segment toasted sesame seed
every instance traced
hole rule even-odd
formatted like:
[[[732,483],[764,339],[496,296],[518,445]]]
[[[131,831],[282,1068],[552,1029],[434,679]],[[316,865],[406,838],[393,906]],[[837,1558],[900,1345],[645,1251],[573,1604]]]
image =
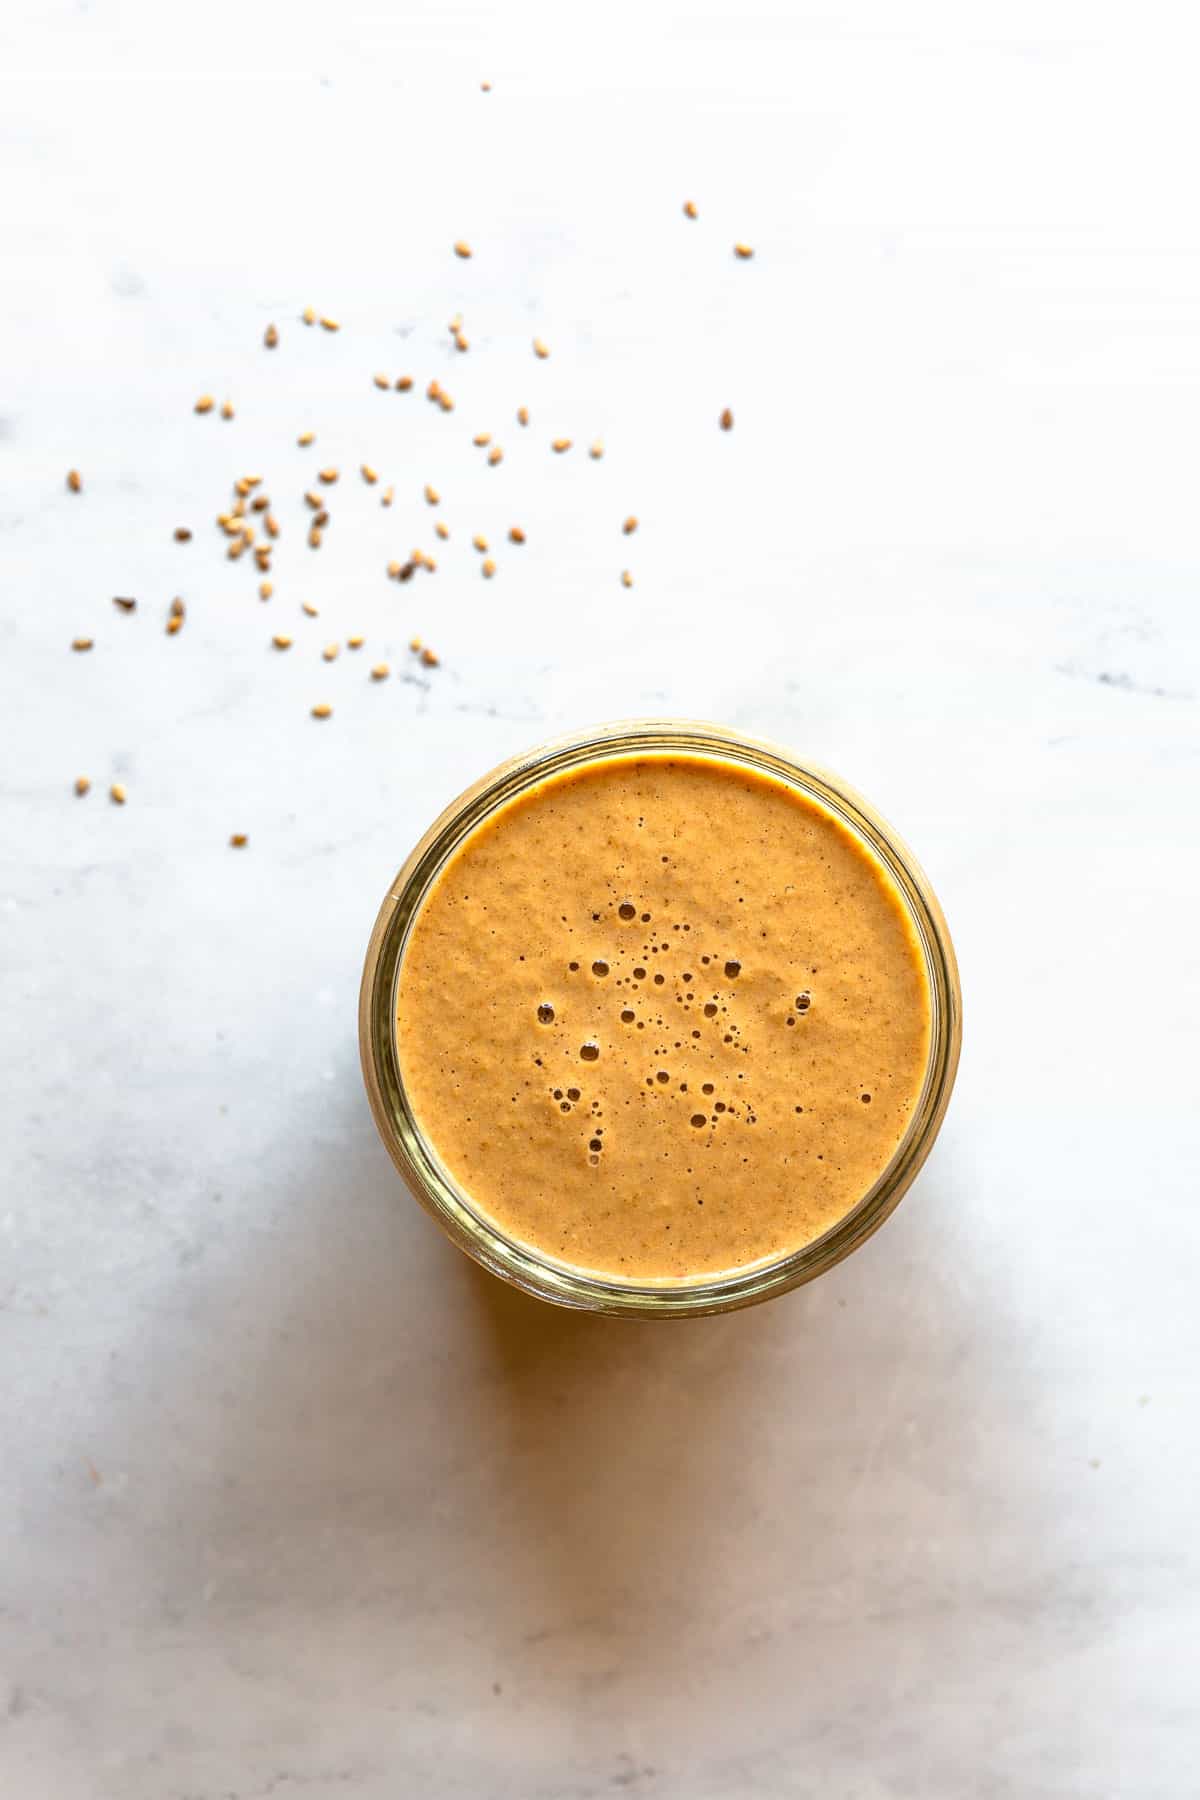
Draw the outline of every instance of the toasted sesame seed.
[[[235,491],[238,496],[243,499],[250,495],[251,489],[251,483],[243,477],[238,479],[235,483]]]
[[[313,325],[316,321],[316,316],[315,311],[311,306],[307,306],[303,311],[302,316],[303,322],[309,326]]]
[[[173,534],[176,542],[183,543],[191,541],[193,534],[190,528],[184,527],[176,527]]]
[[[488,451],[487,462],[489,466],[495,466],[502,462],[504,453],[500,446],[494,446]]]
[[[270,538],[275,539],[280,535],[280,527],[278,522],[274,515],[268,512],[264,522],[264,528]]]
[[[373,378],[375,386],[381,390],[390,390],[391,386],[390,378],[384,374],[377,373]]]
[[[225,401],[220,408],[220,415],[222,419],[227,420],[233,419],[235,415],[232,403]]]
[[[370,465],[365,463],[361,465],[361,473],[364,480],[368,485],[373,485],[377,483],[378,479],[377,471]]]
[[[308,534],[308,543],[311,548],[316,549],[321,548],[322,536],[320,529],[316,525],[312,525]]]
[[[279,633],[272,636],[272,643],[278,650],[285,651],[292,647],[293,639],[289,634]]]
[[[259,546],[254,550],[255,560],[260,573],[269,573],[271,566],[271,554],[270,547]]]
[[[389,578],[395,579],[399,578],[401,570],[401,565],[399,561],[393,560],[388,563],[386,569],[386,573]]]
[[[401,582],[407,582],[412,579],[417,566],[414,561],[410,560],[401,566],[397,578]]]
[[[464,240],[459,240],[454,243],[453,247],[455,255],[462,259],[470,259],[473,253],[469,245]]]
[[[485,537],[478,534],[473,536],[472,540],[473,546],[478,552],[485,553],[488,548],[488,543]]]
[[[596,439],[591,445],[589,451],[589,456],[594,460],[600,460],[605,454],[603,440]]]
[[[113,596],[113,603],[116,607],[129,614],[135,610],[137,603],[136,598],[125,596]]]
[[[87,776],[80,776],[75,779],[74,786],[74,791],[77,796],[81,797],[87,794],[90,790],[92,784],[90,780]]]
[[[259,494],[251,501],[251,510],[254,512],[262,512],[267,510],[270,505],[270,498],[265,494]]]
[[[338,657],[340,650],[340,646],[336,643],[331,643],[326,645],[322,652],[323,659],[330,663]]]
[[[264,335],[264,345],[269,348],[274,348],[278,345],[279,339],[278,331],[275,325],[271,322],[266,328]]]
[[[726,407],[720,415],[719,420],[720,428],[725,431],[731,430],[734,423],[734,417],[730,408]]]
[[[541,338],[535,337],[532,342],[532,346],[535,354],[539,359],[545,359],[549,357],[550,353],[549,347]]]
[[[622,530],[625,535],[630,535],[637,530],[639,521],[636,516],[630,515],[623,521]]]
[[[168,619],[166,626],[166,634],[171,636],[176,635],[182,628],[184,621],[181,616],[173,616]]]
[[[456,349],[460,352],[465,352],[469,350],[469,341],[461,330],[454,332],[454,341]]]
[[[322,328],[329,332],[337,332],[340,328],[340,322],[328,316],[322,316],[319,321]]]
[[[380,681],[387,679],[390,673],[390,667],[385,661],[372,666],[370,672],[371,680]]]
[[[329,485],[336,483],[339,478],[339,470],[335,467],[329,467],[318,471],[318,479],[323,483]]]
[[[363,646],[365,639],[360,633],[347,637],[347,647],[353,650],[357,650]]]
[[[691,200],[686,200],[683,205],[683,212],[686,217],[693,220],[698,217],[698,211],[695,203]]]
[[[421,639],[417,637],[412,637],[409,642],[409,648],[411,652],[418,653],[422,648],[422,643]]]
[[[238,560],[242,555],[247,547],[245,539],[239,535],[236,540],[229,545],[227,552],[227,556],[229,560]]]
[[[492,83],[487,80],[483,80],[480,84],[481,91],[486,93],[492,91]]]
[[[432,506],[439,504],[440,498],[439,494],[430,484],[426,484],[424,488],[424,496],[427,503]]]
[[[263,479],[262,475],[248,475],[243,478],[250,490],[262,484]]]
[[[448,526],[442,521],[436,521],[434,527],[435,532],[439,539],[444,541],[448,539],[450,535]]]
[[[490,443],[492,434],[486,431],[475,434],[472,441],[476,447],[484,447]]]
[[[215,403],[214,398],[210,395],[203,395],[195,401],[194,410],[197,414],[207,414],[213,410]]]
[[[248,834],[240,832],[236,832],[230,835],[229,843],[231,847],[240,849],[246,847],[248,843]]]
[[[742,260],[747,260],[753,257],[754,251],[750,245],[740,241],[734,244],[734,253],[736,257]]]
[[[381,505],[384,507],[390,507],[394,499],[394,486],[389,485],[384,491],[381,497]]]
[[[485,557],[481,565],[481,571],[483,576],[488,579],[492,578],[496,571],[496,563],[489,557]]]
[[[332,706],[327,703],[320,703],[311,707],[311,716],[317,719],[328,719],[332,714]]]
[[[70,469],[66,477],[66,484],[70,492],[77,493],[82,492],[83,482],[81,473],[75,469]]]
[[[552,440],[551,446],[554,452],[560,454],[569,450],[572,446],[572,440],[569,438],[562,437]]]
[[[79,636],[72,640],[71,647],[73,651],[80,652],[86,652],[91,650],[94,646],[94,641],[93,637]]]
[[[422,663],[427,667],[435,667],[439,665],[440,659],[433,650],[426,646],[421,650],[420,655]]]
[[[113,803],[119,805],[125,805],[127,798],[127,793],[123,784],[115,783],[110,786],[110,798]]]
[[[324,503],[323,497],[311,490],[307,490],[304,494],[305,501],[314,512],[321,510]]]
[[[517,409],[516,417],[519,424],[524,427],[529,425],[529,411],[526,406],[522,406]]]
[[[523,545],[526,541],[526,533],[522,527],[514,525],[510,528],[508,536],[511,542],[518,545]]]
[[[318,528],[322,528],[328,524],[330,519],[330,515],[324,506],[314,516],[313,525]]]
[[[404,392],[410,391],[414,384],[412,377],[407,375],[396,378],[395,387],[397,391]]]
[[[265,601],[269,600],[274,592],[273,583],[269,581],[265,580],[259,584],[259,589],[258,589],[260,600]]]
[[[633,578],[630,570],[623,570],[621,573],[621,585],[626,588],[631,588],[633,584]]]
[[[173,618],[183,619],[186,614],[186,608],[185,603],[181,597],[177,596],[172,599],[169,609],[169,616]]]
[[[319,616],[318,609],[315,605],[308,601],[303,601],[301,604],[303,613],[310,617],[315,617]]]
[[[437,401],[442,411],[448,413],[454,410],[454,402],[450,395],[441,389],[437,397]]]
[[[300,434],[297,439],[297,444],[301,447],[309,447],[315,440],[315,434],[311,429]]]

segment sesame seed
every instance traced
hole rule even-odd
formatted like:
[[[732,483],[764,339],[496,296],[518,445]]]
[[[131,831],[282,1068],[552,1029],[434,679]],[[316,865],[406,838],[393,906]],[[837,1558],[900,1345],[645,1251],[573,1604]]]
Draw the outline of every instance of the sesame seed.
[[[475,434],[472,441],[476,447],[483,447],[487,445],[491,442],[491,433],[484,431]]]
[[[311,716],[317,719],[328,719],[332,714],[332,706],[327,703],[320,703],[313,706],[311,710]]]
[[[743,260],[748,260],[754,256],[754,250],[750,245],[744,242],[738,242],[734,244],[734,253],[737,258]]]
[[[386,569],[386,573],[389,578],[397,579],[400,575],[401,565],[398,561],[393,560],[388,563]]]
[[[522,527],[513,525],[510,529],[508,534],[511,542],[518,545],[523,545],[526,541],[526,533]]]
[[[248,835],[245,833],[238,832],[231,834],[229,842],[231,847],[240,849],[246,847],[248,843]]]
[[[499,446],[495,446],[488,452],[487,461],[490,466],[497,466],[503,459],[503,451]]]
[[[631,588],[633,584],[633,578],[630,570],[623,570],[621,574],[621,585],[626,588]]]
[[[591,444],[589,451],[589,456],[594,460],[600,460],[604,455],[604,445],[602,441],[598,439]]]
[[[486,557],[481,565],[481,572],[485,578],[490,579],[493,577],[496,571],[496,564],[490,557]]]
[[[420,653],[421,660],[424,666],[432,668],[438,666],[440,660],[434,651],[428,647],[423,647]]]
[[[473,546],[479,553],[485,553],[488,548],[487,540],[481,535],[476,534],[472,539]]]
[[[694,201],[688,200],[683,203],[683,212],[686,217],[693,220],[698,217],[698,211]]]
[[[469,245],[464,240],[457,240],[453,246],[455,255],[462,259],[470,259],[473,253]]]
[[[83,484],[82,477],[79,471],[75,469],[68,470],[66,478],[66,483],[69,490],[74,493],[78,493],[82,491]]]
[[[418,653],[422,647],[422,641],[416,637],[412,637],[409,642],[409,649],[414,653]]]
[[[390,484],[384,491],[381,497],[381,505],[384,507],[390,507],[394,499],[394,487]]]
[[[364,637],[360,634],[356,634],[348,637],[347,642],[348,649],[356,650],[362,647],[364,643]]]
[[[319,528],[314,524],[310,529],[308,536],[308,541],[310,548],[317,549],[321,547],[322,541],[322,534]]]
[[[220,415],[222,419],[227,420],[233,419],[235,415],[233,406],[229,401],[225,401],[220,408]]]
[[[259,584],[259,594],[260,600],[265,601],[270,599],[274,590],[272,582],[265,580]]]
[[[432,506],[439,504],[440,497],[437,491],[431,485],[426,484],[424,488],[424,496],[427,503]]]
[[[443,541],[447,540],[450,536],[449,529],[445,523],[441,521],[436,521],[434,528],[436,535]]]
[[[109,792],[111,801],[117,805],[125,805],[127,798],[127,793],[123,784],[115,783],[110,786]]]
[[[516,417],[519,424],[524,427],[529,425],[529,411],[526,406],[522,406],[517,409]]]
[[[264,528],[269,536],[273,539],[277,538],[280,534],[280,527],[277,520],[272,513],[268,513],[264,522]]]
[[[406,392],[411,390],[414,384],[412,376],[401,376],[396,379],[395,386],[396,390],[402,392]]]
[[[390,673],[390,667],[385,661],[372,666],[370,672],[371,680],[380,681],[387,679]]]
[[[322,652],[322,658],[330,663],[338,657],[340,646],[336,643],[331,643],[326,646]]]
[[[303,612],[310,617],[315,617],[319,616],[318,609],[315,605],[308,601],[301,602]]]
[[[322,328],[329,332],[336,332],[340,330],[340,322],[328,316],[321,316],[320,321]]]
[[[545,359],[549,357],[550,353],[548,345],[541,338],[533,338],[532,345],[535,355],[540,359]]]
[[[636,516],[630,515],[623,522],[622,528],[624,535],[629,535],[635,532],[638,526],[638,520]]]
[[[74,791],[77,796],[81,797],[87,794],[90,790],[92,784],[90,780],[87,776],[80,776],[75,779],[74,786]]]
[[[361,473],[365,482],[370,485],[374,485],[378,480],[378,476],[376,470],[370,465],[364,463],[361,466]]]
[[[377,388],[383,390],[389,390],[391,386],[390,378],[386,375],[377,373],[374,377],[374,383]]]
[[[76,652],[88,652],[94,647],[94,639],[90,637],[80,636],[72,640],[71,649]]]
[[[275,325],[271,322],[266,328],[264,335],[264,345],[268,348],[272,349],[278,346],[279,338],[278,330]]]
[[[195,401],[194,410],[197,414],[207,414],[213,410],[215,403],[214,398],[210,395],[203,395]]]
[[[561,454],[569,450],[572,446],[572,440],[568,438],[563,437],[552,440],[552,450],[556,453]]]
[[[286,651],[292,647],[293,639],[289,634],[279,633],[272,636],[272,643],[277,650]]]
[[[318,477],[321,482],[327,485],[331,485],[337,482],[339,478],[339,470],[335,467],[329,467],[318,471]]]
[[[305,325],[310,326],[316,322],[316,316],[315,311],[311,306],[307,306],[303,311],[302,318]]]
[[[465,352],[469,350],[469,342],[461,330],[457,330],[454,334],[454,341],[456,349],[460,352]]]
[[[719,419],[720,428],[724,431],[728,431],[732,429],[734,422],[734,417],[732,411],[727,407],[721,413]]]
[[[300,434],[297,439],[297,444],[301,447],[309,447],[315,440],[315,434],[311,429]]]
[[[129,614],[135,610],[137,603],[136,599],[132,597],[122,596],[113,596],[113,603],[117,608]]]

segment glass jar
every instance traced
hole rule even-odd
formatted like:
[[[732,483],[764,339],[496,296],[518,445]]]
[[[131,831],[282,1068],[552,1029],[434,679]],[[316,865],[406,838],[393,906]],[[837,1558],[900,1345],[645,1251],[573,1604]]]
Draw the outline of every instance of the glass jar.
[[[764,1300],[821,1275],[866,1240],[893,1211],[927,1157],[948,1106],[961,1043],[961,996],[954,952],[943,915],[930,885],[907,848],[864,800],[829,773],[797,761],[776,746],[706,724],[666,719],[612,723],[536,748],[504,764],[473,785],[436,820],[413,850],[388,891],[368,946],[359,1007],[360,1050],[366,1087],[378,1130],[406,1185],[456,1244],[488,1269],[528,1293],[559,1304],[609,1315],[655,1318],[725,1312]],[[395,1031],[397,980],[410,929],[427,893],[450,858],[475,829],[516,797],[551,778],[599,761],[656,754],[707,757],[774,778],[829,810],[884,865],[908,914],[923,957],[931,1010],[930,1046],[924,1082],[908,1128],[884,1171],[856,1205],[819,1238],[771,1262],[712,1278],[631,1282],[576,1269],[508,1235],[478,1209],[445,1169],[414,1115],[401,1077]]]

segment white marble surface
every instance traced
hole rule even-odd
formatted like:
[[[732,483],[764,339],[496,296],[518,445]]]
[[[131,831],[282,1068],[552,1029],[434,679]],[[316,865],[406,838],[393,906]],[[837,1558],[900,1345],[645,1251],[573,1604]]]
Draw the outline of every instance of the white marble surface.
[[[12,0],[0,20],[2,935],[0,1792],[19,1800],[572,1799],[627,1792],[669,1800],[1191,1800],[1197,1790],[1198,1170],[1196,1117],[1200,262],[1194,8],[1019,3],[613,9],[206,5]],[[956,1101],[930,1166],[890,1226],[827,1280],[756,1313],[661,1330],[590,1321],[525,1303],[471,1270],[398,1189],[361,1097],[354,1019],[359,958],[384,885],[433,811],[502,755],[577,723],[667,709],[775,735],[860,784],[912,841],[941,891],[962,958],[968,1035]],[[269,607],[210,525],[235,472],[263,472],[286,523]],[[396,588],[381,565],[430,537],[429,479],[455,532],[435,577]],[[299,536],[314,454],[346,468],[319,559]],[[376,367],[452,385],[455,415],[371,387]],[[402,665],[414,630],[444,658],[429,679],[369,684],[366,659]],[[528,529],[485,584],[466,535]],[[365,458],[398,486],[391,515],[349,472]],[[607,439],[604,462],[548,453],[554,433]],[[316,647],[358,629],[369,645],[327,669]],[[235,399],[233,423],[191,414],[202,390]],[[336,338],[298,325],[308,301],[345,321]],[[488,470],[468,438],[485,427],[509,453]],[[443,327],[461,307],[473,349],[456,359]],[[190,607],[177,640],[162,631],[173,593]]]

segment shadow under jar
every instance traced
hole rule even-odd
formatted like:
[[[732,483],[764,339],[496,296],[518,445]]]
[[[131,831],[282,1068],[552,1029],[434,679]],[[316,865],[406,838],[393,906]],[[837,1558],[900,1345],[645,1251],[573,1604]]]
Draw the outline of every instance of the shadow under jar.
[[[429,829],[390,886],[368,948],[360,999],[360,1048],[368,1095],[381,1137],[411,1191],[465,1252],[522,1290],[557,1303],[612,1315],[663,1317],[729,1311],[773,1296],[823,1273],[865,1240],[894,1209],[928,1155],[948,1104],[959,1056],[961,1000],[953,948],[937,899],[911,854],[873,809],[838,779],[771,746],[704,723],[650,720],[607,725],[518,756],[472,786]]]

